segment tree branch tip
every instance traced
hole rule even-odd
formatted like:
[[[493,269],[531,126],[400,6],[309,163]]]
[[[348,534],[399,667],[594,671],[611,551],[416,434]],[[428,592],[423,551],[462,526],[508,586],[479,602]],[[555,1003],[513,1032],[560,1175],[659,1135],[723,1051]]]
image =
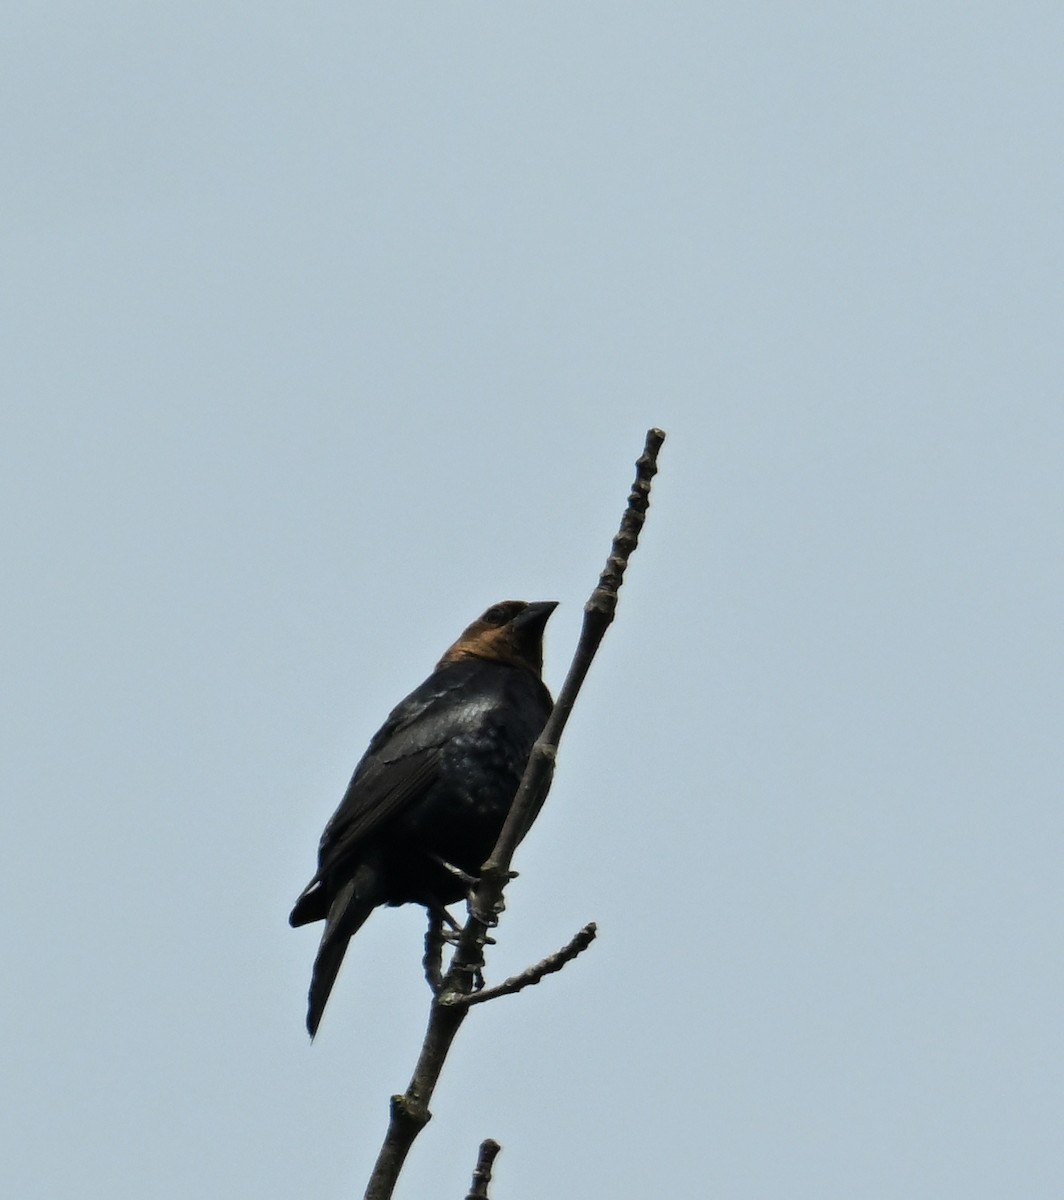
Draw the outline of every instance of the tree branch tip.
[[[488,1194],[488,1186],[491,1182],[493,1162],[501,1149],[500,1144],[489,1138],[482,1142],[479,1149],[477,1162],[472,1178],[471,1189],[467,1195],[466,1200],[487,1200]]]

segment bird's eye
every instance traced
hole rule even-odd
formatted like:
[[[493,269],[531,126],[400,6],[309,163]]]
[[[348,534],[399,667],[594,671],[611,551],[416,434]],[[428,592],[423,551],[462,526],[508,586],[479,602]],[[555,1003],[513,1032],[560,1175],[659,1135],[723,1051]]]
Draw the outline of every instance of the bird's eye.
[[[482,620],[486,623],[493,626],[502,626],[511,618],[512,614],[510,606],[505,604],[497,604],[488,609],[483,616]]]

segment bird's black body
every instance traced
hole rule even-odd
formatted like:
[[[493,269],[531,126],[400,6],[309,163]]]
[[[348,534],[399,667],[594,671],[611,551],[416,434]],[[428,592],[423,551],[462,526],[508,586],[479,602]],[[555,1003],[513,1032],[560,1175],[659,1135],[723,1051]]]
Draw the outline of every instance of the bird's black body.
[[[370,743],[321,839],[317,872],[296,903],[289,920],[294,927],[324,918],[326,922],[311,984],[307,1023],[313,1037],[349,940],[376,906],[415,902],[435,907],[456,901],[466,894],[462,881],[439,860],[474,875],[491,852],[509,810],[532,747],[549,715],[553,701],[540,678],[542,630],[555,604],[528,604],[513,601],[494,606],[456,641],[431,676],[396,707]]]
[[[303,895],[293,911],[293,925],[325,917],[328,897],[359,863],[374,859],[378,877],[375,881],[376,904],[424,903],[431,898],[445,904],[462,898],[465,890],[459,879],[428,857],[433,855],[474,874],[489,854],[500,831],[533,744],[548,717],[552,701],[543,683],[521,667],[470,657],[443,665],[394,709],[357,766],[341,803],[321,838],[316,885]]]

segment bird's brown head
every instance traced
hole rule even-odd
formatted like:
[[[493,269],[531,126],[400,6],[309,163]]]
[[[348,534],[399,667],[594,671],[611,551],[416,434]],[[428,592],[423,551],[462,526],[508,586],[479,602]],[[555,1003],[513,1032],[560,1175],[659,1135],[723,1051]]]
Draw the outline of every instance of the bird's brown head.
[[[542,673],[542,643],[545,624],[557,605],[556,601],[530,602],[508,600],[495,604],[468,627],[440,660],[439,666],[467,657],[483,658],[526,668],[538,676]]]

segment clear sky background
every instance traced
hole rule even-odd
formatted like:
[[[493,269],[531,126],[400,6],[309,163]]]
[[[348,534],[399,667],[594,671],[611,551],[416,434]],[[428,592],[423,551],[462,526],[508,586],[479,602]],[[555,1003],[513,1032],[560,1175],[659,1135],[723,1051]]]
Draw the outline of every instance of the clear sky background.
[[[477,1012],[463,1030],[398,1195],[462,1197],[482,1137],[502,1141],[495,1198],[702,1196],[739,1200],[1056,1199],[1064,1194],[1061,554],[1064,435],[1064,7],[1055,3],[429,3],[9,3],[0,52],[3,744],[0,1192],[17,1200],[357,1198],[385,1126],[387,1096],[406,1085],[425,1022],[420,909],[378,912],[356,939],[315,1045],[302,1021],[316,932],[287,928],[288,909],[313,869],[317,838],[370,734],[472,617],[501,597],[560,599],[549,629],[547,678],[559,685],[649,424],[668,430],[649,526],[563,745],[552,798],[525,846],[489,976],[499,980],[598,920],[600,941],[558,978]]]

